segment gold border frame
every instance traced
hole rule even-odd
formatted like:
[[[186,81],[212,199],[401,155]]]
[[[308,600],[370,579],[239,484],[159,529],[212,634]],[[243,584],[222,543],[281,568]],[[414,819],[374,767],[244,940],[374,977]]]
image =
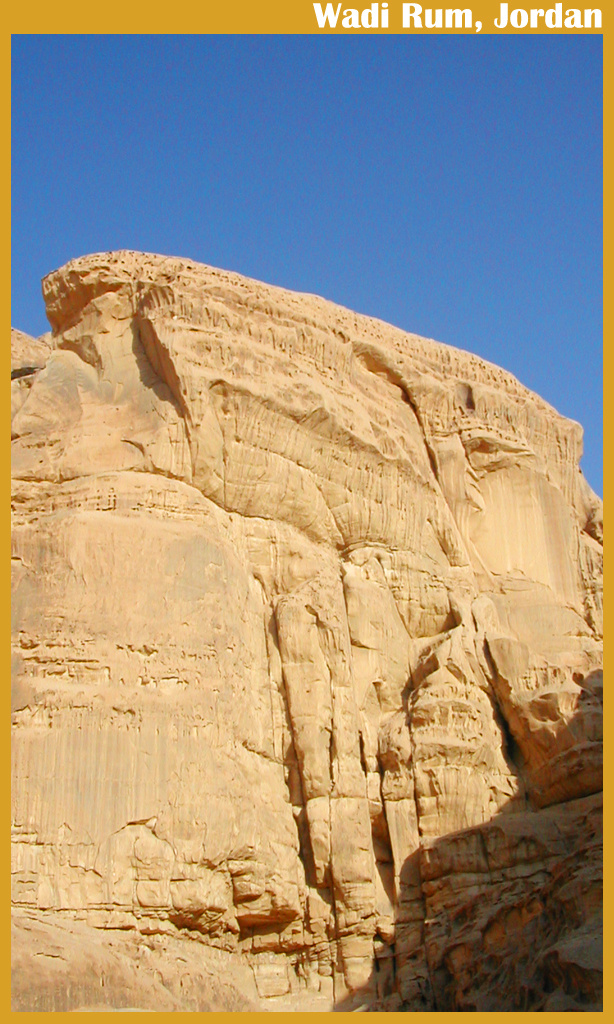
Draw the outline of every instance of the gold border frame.
[[[400,13],[401,0],[390,0],[390,28],[375,30],[318,29],[311,0],[284,2],[280,0],[236,0],[231,4],[214,3],[210,0],[190,1],[177,8],[156,0],[140,1],[129,8],[119,0],[109,0],[103,7],[66,0],[61,6],[33,0],[4,14],[7,29],[5,73],[7,102],[5,108],[10,152],[10,76],[11,60],[10,37],[14,34],[97,34],[103,32],[113,34],[323,34],[376,32],[380,34],[472,34],[476,30],[402,30]],[[604,160],[606,173],[609,166],[610,142],[610,107],[607,101],[610,85],[609,48],[606,36],[610,18],[614,18],[614,5],[602,3],[603,27],[599,29],[572,29],[552,30],[552,34],[602,34],[604,38]],[[499,11],[499,2],[477,0],[473,3],[464,1],[453,6],[471,8],[474,22],[482,21],[482,34],[544,34],[543,28],[497,30],[493,22]],[[0,987],[0,1007],[10,1014],[10,924],[8,915],[1,933],[2,962],[5,966]],[[7,665],[10,673],[10,585],[7,579],[1,602],[6,624]],[[6,873],[7,903],[10,908],[10,852],[7,844],[0,859]],[[604,386],[612,377],[611,358],[604,343]],[[604,201],[604,231],[607,240],[610,217],[609,195],[606,190]],[[7,169],[9,198],[6,207],[6,234],[10,238],[11,217],[10,198],[10,173]],[[6,308],[10,310],[10,255],[5,274]],[[611,983],[606,970],[604,980],[604,1007],[609,1009]],[[7,494],[4,534],[10,549],[10,527],[9,502]],[[610,887],[605,883],[606,937],[611,902]],[[213,1013],[206,1015],[222,1022],[243,1014]],[[609,493],[609,458],[604,458],[604,490]],[[10,456],[8,442],[3,457],[6,466],[5,481],[10,479]],[[6,763],[6,778],[10,778],[10,739],[3,757]],[[604,244],[604,274],[610,266],[609,246]],[[406,1015],[399,1013],[374,1014],[389,1020],[393,1016],[401,1021]],[[606,440],[611,429],[611,417],[608,412],[605,423]],[[605,778],[609,780],[610,758],[605,754]],[[489,1019],[500,1014],[477,1013],[477,1018]],[[605,850],[609,852],[609,833],[606,829]],[[305,1018],[310,1014],[296,1013],[292,1019]],[[251,1013],[252,1017],[265,1019],[265,1013]],[[529,10],[533,4],[522,4],[517,0],[517,5]],[[5,801],[10,814],[8,785]],[[559,1013],[546,1013],[546,1017],[559,1018]],[[432,1014],[418,1013],[426,1021]],[[341,1018],[349,1018],[351,1013],[340,1013]],[[601,1014],[582,1015],[597,1018]],[[357,7],[370,6],[366,1]]]

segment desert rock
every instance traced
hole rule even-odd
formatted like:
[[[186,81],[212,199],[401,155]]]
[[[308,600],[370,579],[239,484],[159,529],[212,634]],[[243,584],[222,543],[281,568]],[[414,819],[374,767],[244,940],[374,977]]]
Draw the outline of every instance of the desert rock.
[[[121,251],[84,257],[49,275],[42,285],[52,334],[39,340],[12,334],[13,582],[13,898],[16,926],[14,1008],[53,1011],[101,1006],[152,1009],[591,1010],[600,1006],[600,832],[602,668],[602,506],[579,472],[583,432],[506,372],[478,358],[313,298],[184,260]],[[530,970],[522,963],[518,943],[533,943]],[[96,990],[97,973],[114,981]]]

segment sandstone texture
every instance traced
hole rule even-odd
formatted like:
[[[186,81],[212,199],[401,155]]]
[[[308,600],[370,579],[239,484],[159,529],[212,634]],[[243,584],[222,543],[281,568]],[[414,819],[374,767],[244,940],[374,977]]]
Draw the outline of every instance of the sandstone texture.
[[[52,334],[37,340],[12,334],[13,578],[13,801],[14,1009],[47,1011],[134,1008],[148,1010],[596,1010],[601,1001],[602,505],[581,476],[582,431],[508,374],[478,358],[335,306],[184,260],[121,251],[84,257],[49,275],[42,284]]]

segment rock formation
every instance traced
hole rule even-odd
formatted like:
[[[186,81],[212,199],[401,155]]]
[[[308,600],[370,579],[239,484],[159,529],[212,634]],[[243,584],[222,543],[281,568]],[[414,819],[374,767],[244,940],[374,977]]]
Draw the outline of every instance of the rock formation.
[[[13,332],[13,797],[14,1009],[54,1011],[95,1007],[161,1009],[595,1010],[600,1004],[600,832],[602,667],[601,510],[579,470],[583,431],[502,370],[475,357],[330,304],[184,260],[121,251],[80,258],[44,279],[43,290],[52,334],[38,340]]]

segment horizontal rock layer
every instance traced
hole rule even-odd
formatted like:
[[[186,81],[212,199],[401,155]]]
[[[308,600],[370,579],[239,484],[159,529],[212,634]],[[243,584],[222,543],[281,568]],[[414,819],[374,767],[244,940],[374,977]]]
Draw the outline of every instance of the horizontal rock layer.
[[[602,509],[580,474],[581,431],[508,374],[483,360],[334,306],[186,261],[125,252],[84,257],[45,278],[43,289],[53,335],[36,340],[12,333],[14,898],[19,936],[35,934],[42,950],[59,942],[66,971],[31,971],[15,988],[16,1009],[67,1010],[67,981],[87,956],[116,979],[99,998],[117,1007],[121,987],[145,1009],[232,1009],[256,1006],[283,1009],[594,1009],[599,1004],[597,795],[601,789]],[[204,984],[202,1000],[179,984],[174,952],[184,944],[206,975],[213,956],[225,957],[229,992]],[[153,988],[135,980],[134,961],[152,963]],[[527,968],[518,943],[536,950]],[[37,961],[26,942],[20,966]],[[95,999],[87,984],[72,1002]]]

